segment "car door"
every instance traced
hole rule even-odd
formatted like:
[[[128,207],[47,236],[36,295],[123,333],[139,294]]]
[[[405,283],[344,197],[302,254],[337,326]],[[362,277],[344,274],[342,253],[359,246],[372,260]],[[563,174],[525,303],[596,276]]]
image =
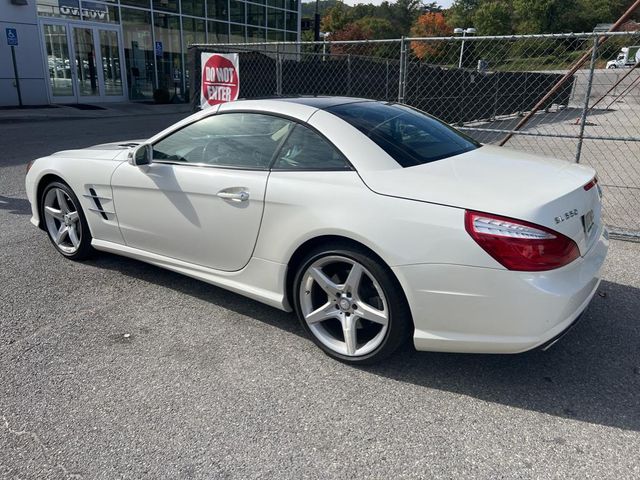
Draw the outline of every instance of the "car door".
[[[137,166],[125,163],[118,167],[112,178],[113,194],[120,228],[127,246],[215,269],[233,272],[244,267],[251,258],[260,227],[270,161],[293,124],[285,119],[265,114],[230,112],[205,117],[172,133],[153,144],[153,159],[149,165]]]

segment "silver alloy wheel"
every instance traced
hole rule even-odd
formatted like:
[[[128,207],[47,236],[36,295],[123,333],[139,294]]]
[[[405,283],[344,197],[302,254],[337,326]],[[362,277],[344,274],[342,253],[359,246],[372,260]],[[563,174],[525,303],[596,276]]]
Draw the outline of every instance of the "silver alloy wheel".
[[[82,228],[77,207],[69,195],[62,189],[55,187],[46,192],[43,204],[43,209],[45,221],[49,235],[61,251],[68,254],[74,254],[78,249],[80,245],[82,237]]]
[[[339,354],[352,357],[366,355],[380,346],[386,335],[389,325],[389,312],[387,300],[381,287],[369,270],[355,260],[339,255],[332,255],[318,259],[308,267],[302,276],[299,293],[301,311],[305,321],[314,336],[326,347]]]

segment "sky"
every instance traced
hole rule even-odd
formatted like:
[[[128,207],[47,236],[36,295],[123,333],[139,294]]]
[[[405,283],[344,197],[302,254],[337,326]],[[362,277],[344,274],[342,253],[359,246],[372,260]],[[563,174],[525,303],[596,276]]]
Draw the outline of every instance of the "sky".
[[[355,5],[360,3],[367,4],[372,3],[378,5],[384,0],[344,0],[344,3],[351,5]],[[453,1],[454,0],[427,0],[430,1],[435,1],[443,7],[446,8],[450,7]]]

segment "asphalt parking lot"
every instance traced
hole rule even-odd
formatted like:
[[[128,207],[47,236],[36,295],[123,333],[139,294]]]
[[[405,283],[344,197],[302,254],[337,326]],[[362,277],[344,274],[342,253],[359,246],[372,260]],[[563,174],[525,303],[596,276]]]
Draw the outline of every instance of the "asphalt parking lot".
[[[101,254],[86,263],[69,262],[56,253],[44,234],[29,223],[30,211],[22,183],[27,160],[63,149],[147,136],[176,121],[181,115],[158,116],[0,123],[0,478],[46,479],[71,478],[376,478],[593,478],[632,479],[640,475],[640,244],[613,241],[604,271],[604,280],[581,325],[550,350],[513,356],[491,356],[420,353],[407,349],[381,366],[355,369],[329,359],[305,337],[293,316],[197,281],[132,260]]]

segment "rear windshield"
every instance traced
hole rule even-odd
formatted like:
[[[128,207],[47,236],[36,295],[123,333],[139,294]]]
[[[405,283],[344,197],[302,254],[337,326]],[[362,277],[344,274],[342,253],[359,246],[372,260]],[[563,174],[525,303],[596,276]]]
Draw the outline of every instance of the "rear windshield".
[[[398,104],[388,104],[377,102],[359,102],[339,105],[327,108],[326,110],[346,121],[362,132],[383,149],[404,168],[424,164],[470,151],[482,146],[472,139],[434,118],[417,110]]]

